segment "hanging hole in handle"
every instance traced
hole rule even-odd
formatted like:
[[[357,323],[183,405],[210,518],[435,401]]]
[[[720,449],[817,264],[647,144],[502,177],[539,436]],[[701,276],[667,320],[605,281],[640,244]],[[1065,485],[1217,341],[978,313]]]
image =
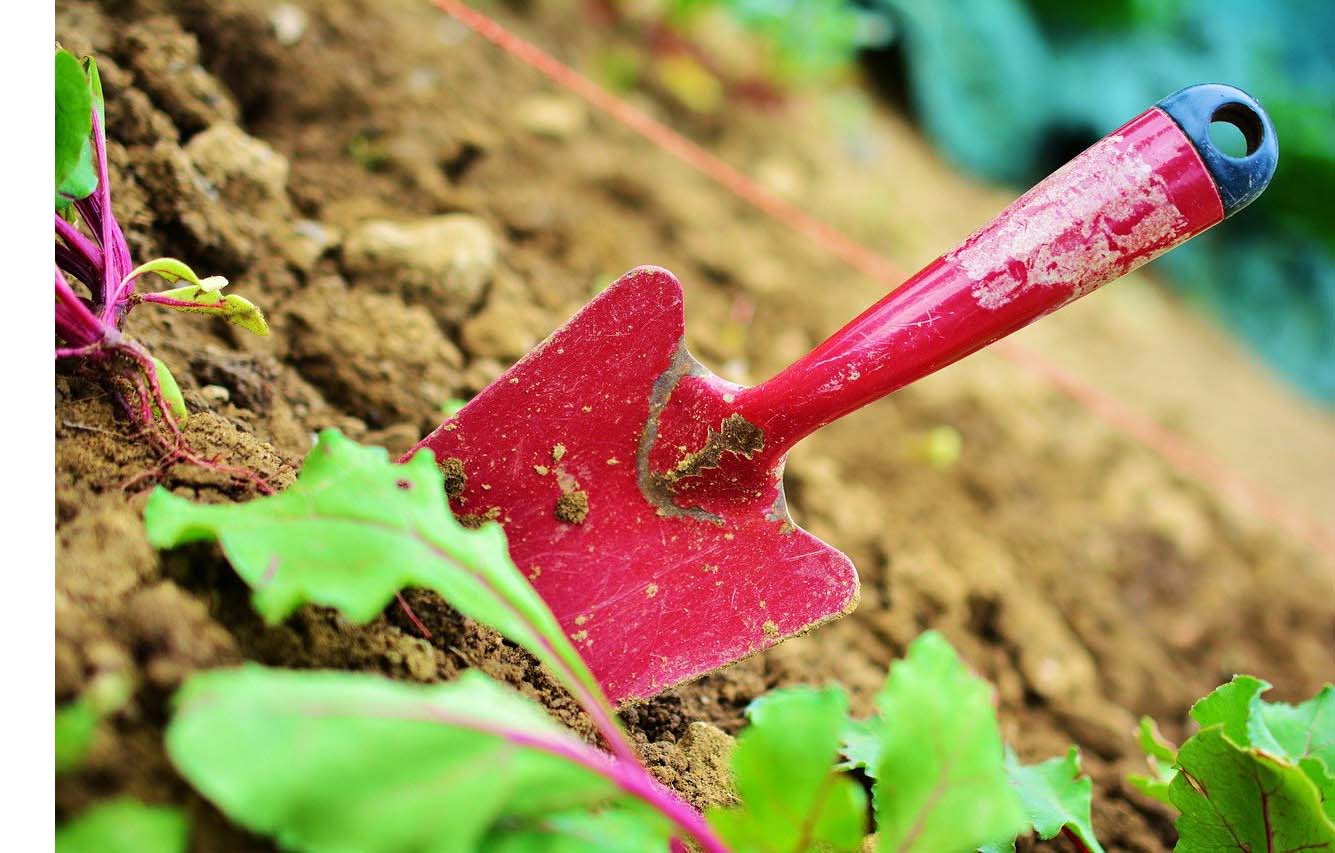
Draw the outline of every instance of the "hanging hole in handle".
[[[1264,140],[1264,128],[1258,115],[1246,106],[1238,103],[1227,103],[1216,109],[1211,116],[1209,128],[1210,143],[1223,154],[1235,158],[1244,158],[1256,153]]]
[[[1242,90],[1232,86],[1208,83],[1188,86],[1159,101],[1157,105],[1181,130],[1190,144],[1194,147],[1219,194],[1225,217],[1235,214],[1258,197],[1274,175],[1278,160],[1278,143],[1274,126],[1259,102]],[[1224,134],[1235,133],[1232,143]]]

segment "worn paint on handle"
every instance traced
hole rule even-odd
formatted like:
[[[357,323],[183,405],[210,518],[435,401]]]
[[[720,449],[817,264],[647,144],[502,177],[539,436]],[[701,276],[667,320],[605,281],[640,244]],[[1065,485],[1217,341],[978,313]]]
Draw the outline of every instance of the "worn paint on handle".
[[[666,407],[659,429],[672,443],[660,442],[653,455],[654,470],[666,470],[678,463],[679,447],[698,448],[700,421],[717,423],[736,413],[765,434],[765,448],[753,461],[762,469],[776,465],[796,441],[822,426],[979,349],[1141,265],[1222,220],[1224,213],[1219,194],[1195,147],[1178,126],[1158,108],[1151,108],[1084,152],[1014,202],[997,217],[770,381],[735,393],[732,404],[712,413],[715,378],[686,377],[672,393],[676,404]]]
[[[511,558],[538,590],[612,700],[644,697],[747,656],[851,611],[858,599],[858,576],[847,556],[791,523],[783,497],[782,462],[789,447],[812,430],[972,352],[1150,259],[1222,218],[1221,202],[1195,149],[1169,117],[1153,109],[1129,123],[1010,206],[1000,216],[773,379],[755,388],[743,388],[711,374],[685,351],[681,286],[665,269],[639,268],[622,277],[421,443],[452,471],[451,506],[468,523],[500,522],[506,531]]]

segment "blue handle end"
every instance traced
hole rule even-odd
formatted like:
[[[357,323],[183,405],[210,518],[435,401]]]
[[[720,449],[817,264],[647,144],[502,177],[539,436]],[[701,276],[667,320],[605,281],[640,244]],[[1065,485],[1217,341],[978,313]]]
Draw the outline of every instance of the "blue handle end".
[[[1255,99],[1242,90],[1224,84],[1202,84],[1184,88],[1161,100],[1156,104],[1176,122],[1193,144],[1213,178],[1223,204],[1226,218],[1244,208],[1259,196],[1273,177],[1278,162],[1278,144],[1275,129],[1267,113]],[[1218,149],[1210,138],[1209,127],[1213,122],[1226,122],[1238,128],[1246,141],[1246,153],[1240,157],[1231,156]]]

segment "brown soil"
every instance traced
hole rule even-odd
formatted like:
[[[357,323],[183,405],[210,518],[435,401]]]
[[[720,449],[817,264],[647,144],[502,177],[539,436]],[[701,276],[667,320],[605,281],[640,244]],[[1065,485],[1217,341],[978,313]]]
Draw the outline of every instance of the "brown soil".
[[[322,427],[401,453],[439,421],[442,403],[480,389],[618,273],[645,262],[670,267],[687,286],[690,349],[732,380],[758,380],[789,362],[875,298],[878,289],[604,117],[599,117],[417,0],[301,0],[307,22],[293,45],[278,44],[268,4],[258,0],[57,2],[57,37],[74,52],[97,54],[106,88],[114,201],[137,259],[177,255],[264,307],[274,332],[266,340],[196,317],[138,309],[129,331],[172,367],[193,413],[187,434],[197,450],[253,469],[283,487]],[[1055,755],[1075,741],[1096,781],[1094,824],[1110,850],[1168,850],[1173,837],[1170,815],[1119,781],[1139,764],[1130,732],[1138,714],[1156,714],[1170,737],[1184,734],[1190,702],[1239,670],[1266,677],[1286,700],[1309,695],[1332,676],[1332,567],[1281,533],[1252,522],[1046,385],[993,356],[978,356],[818,433],[791,456],[787,492],[796,521],[851,554],[863,577],[862,605],[847,619],[624,712],[653,771],[699,806],[727,800],[726,753],[749,700],[776,685],[841,681],[857,713],[868,714],[887,666],[922,629],[939,628],[996,688],[1006,736],[1027,759]],[[170,694],[190,672],[247,659],[298,667],[342,667],[430,683],[473,666],[516,686],[591,738],[576,706],[528,656],[419,591],[405,596],[432,634],[425,641],[396,606],[371,625],[351,626],[329,611],[308,607],[278,627],[265,627],[250,610],[245,589],[212,546],[158,554],[146,544],[139,516],[153,479],[197,501],[249,500],[254,488],[186,465],[137,481],[156,464],[90,379],[64,370],[57,377],[57,702],[67,701],[101,673],[123,672],[137,684],[133,701],[106,724],[85,767],[56,781],[58,817],[118,793],[189,808],[196,850],[267,849],[231,826],[173,774],[160,743]],[[640,105],[689,131],[784,194],[910,265],[947,248],[998,206],[1002,197],[951,177],[898,118],[876,112],[854,118],[877,157],[845,144],[836,114],[809,100],[772,114],[736,109],[706,121],[649,92]],[[505,19],[579,66],[593,69],[612,34],[595,32],[557,3],[530,3]],[[945,424],[963,435],[962,458],[943,468],[922,460],[922,436]],[[1110,322],[1099,340],[1117,342],[1120,328]]]

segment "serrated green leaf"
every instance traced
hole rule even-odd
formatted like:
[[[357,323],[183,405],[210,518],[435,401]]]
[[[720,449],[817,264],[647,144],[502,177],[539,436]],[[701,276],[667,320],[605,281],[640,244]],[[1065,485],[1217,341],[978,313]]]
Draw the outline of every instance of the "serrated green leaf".
[[[188,825],[183,814],[172,808],[146,805],[131,799],[119,799],[95,807],[57,828],[55,835],[56,853],[183,853],[187,847]]]
[[[1285,703],[1270,703],[1254,697],[1247,727],[1252,746],[1269,754],[1286,759],[1300,768],[1318,789],[1326,815],[1335,821],[1335,687],[1328,685],[1311,699],[1296,706]]]
[[[1177,771],[1173,766],[1176,760],[1177,749],[1158,732],[1156,723],[1150,716],[1143,716],[1140,721],[1138,733],[1138,742],[1146,757],[1150,770],[1150,774],[1129,774],[1125,780],[1142,793],[1151,798],[1170,805],[1169,786]]]
[[[1146,796],[1168,805],[1172,805],[1170,794],[1171,779],[1177,774],[1175,769],[1166,770],[1161,767],[1151,757],[1150,761],[1153,775],[1135,774],[1128,774],[1126,781]]]
[[[296,482],[283,493],[239,505],[195,505],[159,487],[148,500],[144,517],[149,540],[158,549],[196,541],[217,540],[236,571],[253,590],[253,606],[269,622],[278,622],[305,602],[335,607],[354,622],[366,622],[378,615],[398,591],[408,586],[434,589],[466,616],[493,627],[547,664],[569,687],[597,698],[601,689],[543,601],[510,561],[503,529],[493,521],[474,531],[462,527],[448,508],[442,476],[429,451],[420,451],[404,465],[392,464],[383,448],[360,447],[333,429],[325,430],[305,461]]]
[[[1081,774],[1078,749],[1072,746],[1065,757],[1058,757],[1030,766],[1021,764],[1014,752],[1007,748],[1005,761],[1006,771],[1011,783],[1018,792],[1031,824],[1041,839],[1052,839],[1066,827],[1093,853],[1104,853],[1093,831],[1091,817],[1093,781]]]
[[[188,418],[188,411],[178,384],[166,364],[156,357],[151,357],[155,368],[156,378],[163,398],[170,408],[172,417],[179,424],[184,424]]]
[[[847,708],[847,698],[841,687],[795,687],[772,691],[755,700],[748,709],[749,725],[740,733],[731,761],[741,805],[727,809],[712,809],[706,817],[719,834],[737,853],[774,851],[853,850],[861,844],[865,831],[865,791],[854,780],[833,771]]]
[[[1317,788],[1303,770],[1252,748],[1240,747],[1225,735],[1225,722],[1203,729],[1182,745],[1178,753],[1180,772],[1170,785],[1171,803],[1181,811],[1176,824],[1179,835],[1177,851],[1200,853],[1315,850],[1335,850],[1335,823],[1324,813]]]
[[[1335,686],[1327,685],[1311,699],[1296,706],[1285,703],[1270,703],[1257,698],[1253,703],[1247,725],[1250,744],[1273,755],[1285,758],[1296,764],[1305,757],[1316,759],[1330,772],[1335,772]]]
[[[571,757],[581,756],[597,765],[606,758],[550,719],[538,705],[472,669],[447,684],[426,686],[394,682],[378,676],[339,672],[277,670],[250,664],[238,669],[216,670],[193,676],[175,697],[176,712],[166,731],[167,753],[182,775],[231,819],[254,832],[273,837],[281,847],[313,851],[439,851],[509,849],[501,842],[510,831],[530,837],[536,824],[572,820],[584,832],[592,825],[568,813],[607,805],[636,812],[634,819],[655,830],[642,834],[655,844],[622,849],[666,849],[667,827],[620,791],[606,776]]]
[[[1205,697],[1197,701],[1190,710],[1190,714],[1203,729],[1222,724],[1226,736],[1235,744],[1241,747],[1250,746],[1248,723],[1254,700],[1272,685],[1266,682],[1248,675],[1235,675],[1231,681],[1217,688]]]
[[[55,768],[57,773],[67,772],[76,768],[84,759],[93,741],[100,718],[99,712],[89,699],[82,697],[56,710],[54,723],[55,735]]]
[[[183,280],[193,285],[200,286],[202,281],[189,265],[175,258],[161,257],[144,263],[137,267],[126,275],[125,281],[136,279],[151,272],[170,282],[174,282]],[[223,285],[227,284],[224,278]]]
[[[199,313],[217,316],[260,336],[268,336],[269,329],[260,309],[247,299],[233,294],[222,294],[221,290],[229,283],[223,276],[213,276],[201,279],[184,263],[172,258],[161,258],[143,265],[128,275],[125,280],[131,280],[145,273],[152,272],[170,281],[187,280],[191,283],[170,290],[142,295],[143,301],[185,313]]]
[[[883,729],[885,724],[881,717],[875,716],[862,720],[846,719],[841,739],[840,753],[845,759],[838,767],[842,769],[861,769],[870,779],[876,779],[879,771],[884,737]]]
[[[929,631],[912,642],[904,659],[894,664],[878,701],[886,724],[882,758],[873,794],[877,817],[877,850],[882,851],[926,851],[967,850],[1012,839],[1027,826],[1023,805],[1006,778],[1001,740],[989,685],[970,674],[943,636]]]
[[[1162,736],[1153,717],[1143,716],[1140,721],[1138,731],[1138,740],[1139,744],[1148,757],[1154,758],[1171,764],[1176,761],[1176,748]]]
[[[55,188],[61,188],[84,156],[91,160],[88,147],[89,138],[92,128],[92,103],[87,79],[83,68],[78,59],[66,50],[56,50],[55,58]]]
[[[1323,762],[1311,756],[1299,759],[1298,767],[1307,775],[1317,789],[1322,802],[1323,810],[1328,818],[1335,822],[1335,778]]]

